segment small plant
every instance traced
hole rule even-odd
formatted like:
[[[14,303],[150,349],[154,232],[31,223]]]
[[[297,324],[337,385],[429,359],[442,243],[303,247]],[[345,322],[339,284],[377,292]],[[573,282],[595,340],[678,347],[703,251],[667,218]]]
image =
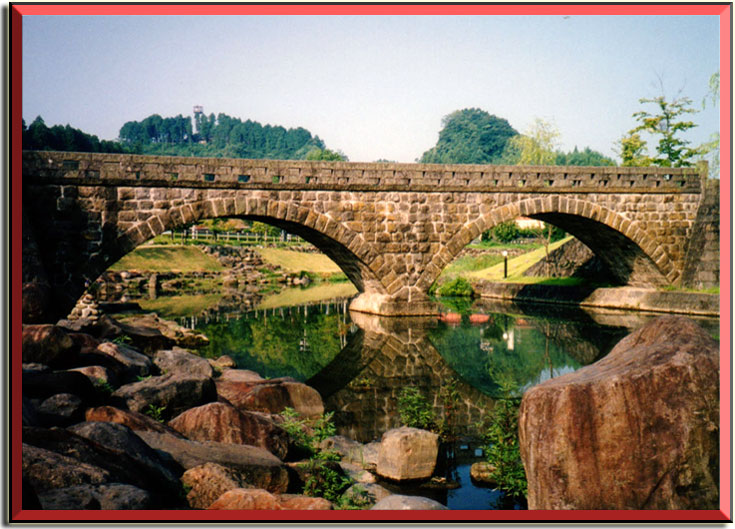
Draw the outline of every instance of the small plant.
[[[167,407],[165,406],[156,406],[150,403],[144,411],[144,415],[145,414],[157,421],[163,423],[164,421],[163,415]]]
[[[153,376],[151,375],[150,374],[145,376],[139,375],[136,377],[136,381],[139,382],[147,380],[151,378]]]
[[[132,339],[127,335],[122,335],[118,336],[113,339],[112,342],[118,345],[127,345],[132,343]]]
[[[401,423],[406,426],[423,429],[431,430],[436,427],[436,417],[430,404],[417,388],[413,387],[406,387],[401,392],[398,398],[398,405],[397,409]]]
[[[352,493],[348,495],[341,495],[335,503],[335,508],[342,510],[350,510],[367,509],[374,503],[375,499],[373,495],[369,493],[366,489],[358,484],[355,484],[352,488]]]
[[[114,389],[107,380],[101,378],[97,378],[94,384],[95,387],[103,393],[107,395],[111,395],[114,391]]]
[[[332,422],[333,412],[329,412],[318,417],[312,426],[314,439],[318,443],[336,434],[336,427]]]
[[[332,502],[337,503],[345,490],[350,487],[353,483],[351,479],[341,474],[327,463],[334,461],[334,453],[327,451],[317,451],[309,460],[306,466],[308,473],[308,477],[305,482],[303,493],[308,496],[315,496],[322,497]]]

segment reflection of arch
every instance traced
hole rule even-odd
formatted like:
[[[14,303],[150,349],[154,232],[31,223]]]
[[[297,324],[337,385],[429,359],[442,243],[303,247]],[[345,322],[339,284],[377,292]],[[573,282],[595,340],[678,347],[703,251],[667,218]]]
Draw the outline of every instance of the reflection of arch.
[[[255,197],[244,197],[233,199],[211,199],[185,203],[168,209],[137,223],[120,236],[108,253],[107,263],[115,262],[141,244],[165,231],[204,219],[223,217],[240,217],[264,222],[286,230],[310,242],[334,261],[361,292],[375,292],[385,295],[385,289],[367,264],[373,261],[377,256],[360,234],[354,232],[324,214],[297,205],[292,202]]]
[[[417,283],[422,290],[427,290],[447,265],[452,262],[462,249],[483,232],[501,223],[523,216],[534,218],[556,225],[578,238],[594,252],[607,266],[620,284],[664,285],[674,281],[678,275],[670,259],[659,243],[649,236],[638,222],[634,222],[611,210],[589,201],[561,196],[549,196],[542,198],[528,199],[503,205],[485,212],[481,217],[464,225],[442,249],[435,255]]]

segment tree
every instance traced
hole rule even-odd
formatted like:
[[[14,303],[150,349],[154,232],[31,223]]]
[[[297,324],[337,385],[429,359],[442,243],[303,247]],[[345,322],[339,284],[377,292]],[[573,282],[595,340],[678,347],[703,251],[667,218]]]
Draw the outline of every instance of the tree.
[[[519,165],[555,165],[557,156],[555,150],[557,147],[560,134],[557,128],[551,123],[536,117],[534,123],[524,135],[517,135],[509,140],[510,149],[516,153],[517,158],[515,163]]]
[[[306,160],[315,161],[349,161],[346,155],[340,151],[333,151],[329,149],[323,148],[314,148],[308,152],[306,156]]]
[[[685,115],[698,112],[691,106],[692,100],[686,97],[678,97],[670,101],[663,95],[652,98],[643,98],[638,101],[642,104],[653,105],[655,110],[651,111],[643,110],[634,113],[633,118],[640,124],[629,131],[627,135],[620,140],[621,149],[620,154],[623,160],[623,165],[635,165],[646,162],[663,167],[672,167],[691,166],[694,158],[701,153],[701,149],[686,147],[692,142],[681,138],[681,134],[697,126],[693,121],[683,119]],[[643,131],[654,138],[659,138],[656,146],[657,156],[649,158],[646,154],[646,143],[637,135]]]
[[[436,146],[425,152],[420,159],[420,163],[468,163],[479,164],[498,163],[510,138],[518,134],[505,119],[492,115],[485,111],[475,108],[456,111],[442,118],[442,126]]]
[[[701,154],[702,158],[708,162],[709,174],[709,178],[719,178],[719,171],[720,161],[719,157],[720,139],[720,135],[718,131],[711,134],[709,141],[700,146]],[[708,100],[711,105],[717,106],[719,101],[720,74],[717,72],[711,76],[709,83],[709,91],[702,103],[702,107],[706,108]]]

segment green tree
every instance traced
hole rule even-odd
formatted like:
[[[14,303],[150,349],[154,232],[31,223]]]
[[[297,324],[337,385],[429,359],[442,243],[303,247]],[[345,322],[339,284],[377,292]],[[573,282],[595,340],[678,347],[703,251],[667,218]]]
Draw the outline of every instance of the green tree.
[[[315,161],[349,161],[346,155],[340,151],[334,151],[324,148],[318,148],[318,147],[309,151],[306,156],[306,160]]]
[[[558,129],[551,123],[540,118],[536,118],[533,124],[525,134],[515,136],[509,140],[510,149],[517,154],[516,164],[521,165],[555,165],[557,157],[555,150],[557,149],[560,136]]]
[[[637,166],[637,167],[653,165],[653,159],[647,155],[647,142],[641,138],[640,134],[629,132],[628,135],[622,137],[617,143],[617,147],[616,151],[621,158],[623,166]]]
[[[517,131],[510,125],[506,119],[500,118],[480,109],[472,108],[455,111],[442,119],[442,126],[436,146],[425,152],[420,159],[420,163],[468,163],[479,164],[498,163],[509,139],[517,135]]]
[[[720,132],[715,132],[711,134],[709,141],[700,146],[701,153],[701,157],[708,162],[709,174],[709,178],[719,178],[719,173],[720,161],[719,157],[720,143]],[[709,91],[702,104],[705,109],[708,103],[714,106],[718,106],[719,100],[720,76],[719,71],[711,76],[709,83]]]
[[[654,165],[665,167],[672,167],[691,166],[694,158],[701,153],[701,149],[687,147],[691,142],[681,137],[683,133],[697,126],[693,121],[684,119],[686,115],[698,112],[692,106],[692,100],[686,97],[678,97],[669,101],[664,94],[653,98],[643,98],[638,101],[645,105],[653,105],[653,111],[643,110],[634,113],[633,117],[639,124],[628,132],[628,135],[621,140],[621,156],[623,160],[623,165],[631,165],[649,160],[644,154],[646,145],[639,138],[635,138],[636,134],[643,132],[658,140],[656,146],[657,156],[651,157],[650,162]]]

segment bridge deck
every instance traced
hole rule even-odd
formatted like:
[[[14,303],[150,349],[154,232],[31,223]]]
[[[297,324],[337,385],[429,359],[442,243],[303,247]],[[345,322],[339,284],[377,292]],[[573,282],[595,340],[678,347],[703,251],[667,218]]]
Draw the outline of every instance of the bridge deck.
[[[699,193],[706,168],[537,166],[381,163],[298,161],[180,157],[39,151],[23,151],[23,177],[51,183],[148,187],[187,187],[215,189],[236,189],[384,191],[459,191],[571,193]]]

